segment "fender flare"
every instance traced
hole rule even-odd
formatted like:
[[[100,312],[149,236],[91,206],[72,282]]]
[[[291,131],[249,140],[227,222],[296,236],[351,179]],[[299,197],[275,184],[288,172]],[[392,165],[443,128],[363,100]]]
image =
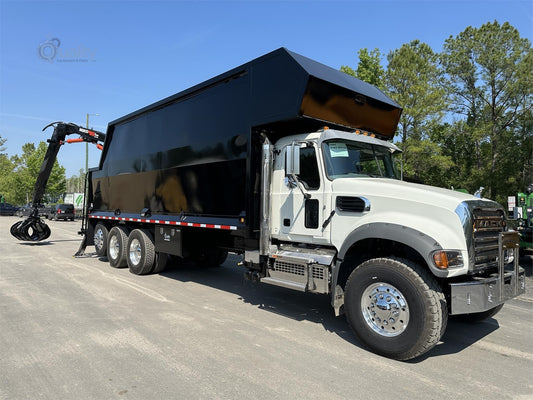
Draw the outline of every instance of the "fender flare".
[[[438,269],[434,266],[430,256],[431,252],[437,250],[442,249],[442,246],[433,238],[415,229],[402,225],[387,223],[370,223],[357,228],[348,235],[338,251],[337,262],[332,273],[332,293],[334,293],[337,282],[339,270],[347,252],[354,244],[362,240],[369,239],[382,239],[391,240],[406,245],[419,253],[426,262],[433,274],[437,277],[447,277],[447,271],[443,271]]]

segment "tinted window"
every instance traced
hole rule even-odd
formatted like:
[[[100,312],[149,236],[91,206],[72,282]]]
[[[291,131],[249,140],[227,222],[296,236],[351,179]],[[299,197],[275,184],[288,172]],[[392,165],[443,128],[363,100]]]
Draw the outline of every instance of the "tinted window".
[[[300,149],[300,173],[298,177],[304,186],[309,190],[316,190],[320,188],[320,177],[316,155],[315,147],[306,147]]]

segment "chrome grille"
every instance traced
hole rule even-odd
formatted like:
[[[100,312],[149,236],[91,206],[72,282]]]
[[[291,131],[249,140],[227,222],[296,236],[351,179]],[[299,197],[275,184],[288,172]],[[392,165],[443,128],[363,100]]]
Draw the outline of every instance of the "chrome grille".
[[[301,275],[301,276],[305,275],[305,266],[300,264],[295,264],[287,262],[277,260],[273,263],[272,268],[274,271],[286,273],[296,275]]]
[[[266,277],[260,281],[275,284],[281,286],[304,291],[309,291],[317,293],[329,293],[329,287],[330,277],[329,266],[325,265],[312,263],[308,260],[285,257],[278,257],[270,259]]]
[[[320,266],[321,267],[316,266],[312,266],[312,271],[311,269],[313,279],[319,279],[321,280],[325,279],[325,271],[324,267]]]
[[[497,266],[499,248],[498,243],[499,233],[505,230],[505,218],[502,210],[496,209],[474,209],[473,214],[473,230],[474,242],[475,264],[476,270],[494,266]]]

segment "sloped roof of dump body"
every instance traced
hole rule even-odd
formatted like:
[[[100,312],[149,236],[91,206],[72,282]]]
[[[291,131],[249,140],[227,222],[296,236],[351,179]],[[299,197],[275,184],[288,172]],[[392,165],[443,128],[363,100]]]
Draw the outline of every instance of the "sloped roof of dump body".
[[[284,50],[302,66],[309,75],[329,82],[338,86],[346,88],[360,94],[377,100],[396,108],[401,108],[399,105],[387,96],[379,89],[372,85],[343,72],[283,48],[279,50]]]
[[[246,105],[242,112],[242,118],[248,118],[250,127],[261,127],[268,131],[286,131],[291,130],[295,133],[304,129],[314,129],[326,125],[346,129],[361,129],[369,131],[385,139],[393,139],[402,110],[399,105],[375,87],[340,71],[283,48],[276,50],[206,81],[111,122],[110,126],[132,120],[141,115],[192,97],[213,87],[222,85],[236,79],[247,79],[250,85],[249,98],[244,101]],[[231,85],[227,85],[227,100],[232,102],[232,96],[243,95],[232,92]],[[205,117],[209,118],[211,111],[205,109]]]

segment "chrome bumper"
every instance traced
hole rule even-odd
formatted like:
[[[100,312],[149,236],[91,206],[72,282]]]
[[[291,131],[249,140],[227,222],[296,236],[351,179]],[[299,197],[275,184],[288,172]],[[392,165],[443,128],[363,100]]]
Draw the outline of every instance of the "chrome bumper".
[[[513,298],[525,293],[525,271],[519,265],[519,237],[517,232],[500,232],[499,241],[498,273],[486,278],[476,278],[472,281],[461,283],[454,283],[450,284],[450,315],[474,313],[486,311],[495,307]],[[514,256],[513,261],[513,269],[506,270],[504,260],[506,251],[512,252]]]

